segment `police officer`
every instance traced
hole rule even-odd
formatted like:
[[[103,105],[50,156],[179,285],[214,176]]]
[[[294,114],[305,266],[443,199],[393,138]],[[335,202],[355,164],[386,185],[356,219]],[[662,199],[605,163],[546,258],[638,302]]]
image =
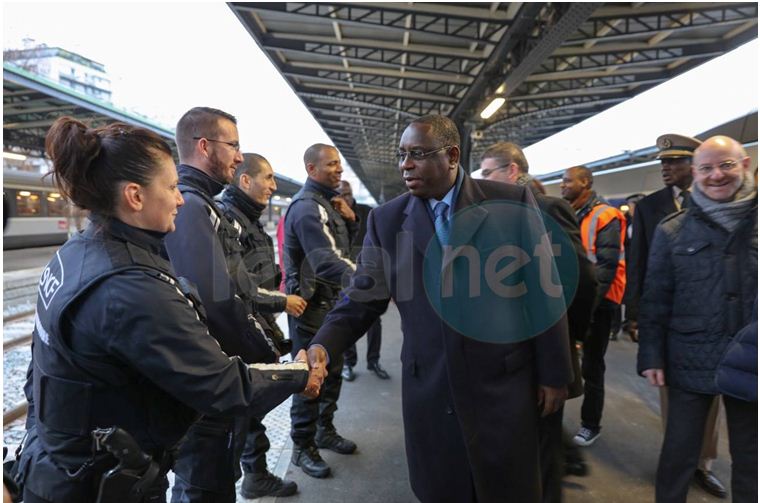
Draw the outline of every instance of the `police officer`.
[[[290,294],[299,294],[309,302],[301,318],[289,317],[289,326],[294,352],[307,347],[336,301],[341,287],[355,269],[355,264],[349,259],[351,239],[357,228],[356,216],[347,203],[337,192],[341,179],[342,167],[337,149],[329,145],[314,144],[305,151],[304,160],[308,178],[303,187],[294,197],[285,217],[284,263],[286,275],[286,291]],[[342,454],[349,454],[355,451],[357,444],[337,434],[333,421],[341,386],[342,356],[330,362],[327,377],[318,399],[294,397],[291,409],[291,436],[294,444],[292,462],[310,476],[320,478],[328,476],[331,470],[319,454],[318,447],[327,448]]]
[[[177,230],[165,240],[168,254],[177,272],[197,284],[199,294],[207,310],[209,331],[227,354],[240,356],[247,363],[275,361],[279,355],[253,310],[253,299],[257,288],[242,262],[239,240],[240,227],[228,221],[212,200],[233,177],[236,167],[242,162],[236,120],[232,115],[212,108],[196,107],[185,113],[176,126],[176,140],[181,164],[178,168],[179,186],[186,203],[178,213],[176,221]],[[176,480],[171,499],[174,503],[205,502],[234,502],[236,498],[234,484],[240,476],[239,456],[244,443],[247,418],[243,415],[236,417],[204,416],[189,432],[175,467]]]
[[[371,208],[367,205],[357,203],[353,196],[352,187],[348,181],[342,180],[339,187],[340,196],[346,200],[354,213],[359,217],[359,229],[352,241],[351,252],[351,260],[356,261],[366,234],[368,218]],[[391,377],[379,362],[382,337],[382,327],[380,318],[378,318],[367,331],[367,350],[366,357],[368,370],[372,372],[379,378],[385,380]],[[344,352],[344,364],[341,376],[344,380],[349,382],[357,378],[353,368],[358,362],[357,352],[355,343]]]
[[[272,167],[265,158],[257,154],[245,154],[243,163],[237,167],[233,180],[220,195],[217,204],[227,218],[239,225],[241,229],[239,241],[243,248],[243,260],[246,270],[251,273],[258,288],[255,300],[255,308],[271,328],[280,347],[287,341],[277,325],[275,315],[284,311],[295,317],[301,316],[306,306],[306,301],[298,295],[286,295],[277,290],[281,279],[280,267],[275,263],[273,242],[259,220],[277,187]],[[249,422],[245,447],[241,459],[244,476],[241,493],[245,498],[257,498],[265,496],[289,496],[295,494],[297,487],[295,482],[284,480],[267,471],[266,454],[270,446],[261,417],[252,417]]]
[[[64,117],[55,121],[46,138],[46,150],[53,162],[52,171],[61,192],[74,203],[93,212],[87,229],[71,238],[55,255],[41,276],[33,336],[33,357],[25,390],[28,402],[27,439],[17,468],[26,503],[164,502],[168,483],[165,474],[171,468],[174,449],[198,414],[243,413],[254,403],[256,413],[263,413],[292,393],[304,388],[306,372],[294,380],[265,378],[259,371],[247,368],[241,358],[224,355],[202,322],[206,315],[190,284],[178,278],[164,256],[163,237],[174,229],[175,215],[184,201],[177,189],[177,175],[168,144],[149,130],[118,123],[92,130],[72,118]],[[127,486],[117,499],[103,500],[117,464],[115,456],[93,444],[92,430],[119,427],[136,443],[137,449],[152,457],[151,470],[137,474],[144,486],[139,494]]]

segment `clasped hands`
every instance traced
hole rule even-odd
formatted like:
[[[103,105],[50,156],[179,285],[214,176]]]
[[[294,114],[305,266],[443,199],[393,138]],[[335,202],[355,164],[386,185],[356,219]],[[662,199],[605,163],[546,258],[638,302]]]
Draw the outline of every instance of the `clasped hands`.
[[[296,356],[295,360],[308,363],[309,369],[309,375],[307,384],[302,394],[308,398],[316,398],[319,394],[322,385],[328,373],[327,368],[327,355],[324,349],[319,346],[313,346],[308,348],[308,352],[302,348]]]

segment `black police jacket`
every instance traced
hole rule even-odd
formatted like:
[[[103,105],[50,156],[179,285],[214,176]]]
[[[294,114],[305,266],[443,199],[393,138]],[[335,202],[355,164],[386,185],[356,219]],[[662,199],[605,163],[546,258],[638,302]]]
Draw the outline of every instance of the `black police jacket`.
[[[177,274],[186,277],[196,285],[201,299],[207,311],[207,322],[210,332],[227,354],[240,356],[246,362],[272,362],[277,359],[273,344],[256,320],[253,310],[253,299],[256,293],[256,286],[242,263],[238,239],[240,229],[233,226],[218,209],[212,198],[221,191],[223,186],[202,172],[188,165],[180,165],[178,169],[181,191],[186,202],[179,210],[175,222],[176,230],[168,235],[165,241],[168,255]]]
[[[132,434],[141,449],[158,459],[175,447],[198,414],[241,414],[254,409],[267,409],[305,386],[305,375],[287,382],[248,368],[240,358],[225,355],[200,320],[205,316],[198,299],[191,294],[192,286],[176,278],[168,261],[163,256],[162,235],[137,229],[119,221],[95,216],[89,228],[69,240],[56,254],[41,275],[33,338],[33,354],[29,380],[25,389],[29,403],[28,438],[20,460],[19,477],[32,492],[46,500],[63,503],[92,501],[99,476],[117,463],[110,455],[94,453],[90,432],[96,428],[118,426]],[[186,284],[189,296],[185,296],[179,287]]]
[[[278,290],[281,279],[281,271],[279,265],[275,261],[273,240],[267,233],[259,220],[265,207],[256,203],[237,186],[230,184],[225,189],[217,200],[217,204],[227,218],[238,223],[241,229],[239,240],[242,247],[242,257],[247,271],[252,275],[257,287],[254,303],[256,311],[263,313],[279,313],[284,311],[286,307],[286,296]]]
[[[354,202],[352,209],[356,215],[358,224],[356,233],[352,236],[351,245],[351,260],[356,261],[361,250],[367,230],[367,223],[369,218],[369,214],[372,209],[370,206]]]
[[[297,293],[308,300],[314,295],[318,285],[324,285],[337,292],[356,268],[355,264],[350,258],[350,252],[352,237],[357,231],[357,222],[346,223],[338,211],[333,208],[330,202],[338,193],[308,178],[303,187],[293,198],[285,217],[285,240],[283,250],[283,256],[286,279],[287,293]]]

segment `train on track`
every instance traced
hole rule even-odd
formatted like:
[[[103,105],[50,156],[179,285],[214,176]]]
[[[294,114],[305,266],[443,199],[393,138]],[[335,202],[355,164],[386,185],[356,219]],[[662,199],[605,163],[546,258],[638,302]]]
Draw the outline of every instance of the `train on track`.
[[[3,169],[3,186],[4,208],[6,218],[3,241],[3,249],[11,249],[62,244],[68,238],[70,230],[76,230],[78,213],[56,189],[50,177],[44,177],[38,172]]]
[[[69,236],[86,226],[86,212],[69,203],[58,191],[53,182],[52,177],[44,177],[40,172],[3,168],[3,179],[4,214],[7,219],[3,239],[3,250],[59,245],[65,242]],[[270,207],[261,220],[270,234],[274,236],[274,230],[280,217],[285,211],[291,200],[290,196],[300,188],[300,184],[278,176],[277,182],[286,185],[286,190],[280,195],[275,195],[270,202]]]

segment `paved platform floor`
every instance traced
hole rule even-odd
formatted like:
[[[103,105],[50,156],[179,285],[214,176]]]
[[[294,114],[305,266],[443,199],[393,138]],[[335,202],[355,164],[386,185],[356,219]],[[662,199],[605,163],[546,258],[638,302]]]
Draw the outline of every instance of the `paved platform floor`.
[[[286,431],[282,451],[270,453],[270,468],[279,475],[297,481],[300,493],[290,498],[261,498],[261,503],[349,503],[412,503],[417,501],[409,487],[404,448],[400,393],[400,322],[398,313],[392,305],[383,319],[383,338],[381,362],[391,375],[390,381],[382,381],[366,370],[366,346],[363,339],[358,343],[359,363],[357,380],[343,385],[336,425],[341,434],[356,441],[359,447],[356,454],[345,456],[322,450],[323,456],[333,469],[332,477],[320,480],[306,476],[300,469],[290,464],[291,445]],[[658,392],[634,373],[637,345],[626,339],[610,342],[607,360],[608,377],[602,437],[585,451],[591,469],[588,477],[568,477],[565,482],[565,500],[569,503],[638,503],[654,501],[653,483],[662,435],[660,425]],[[721,418],[721,434],[718,459],[712,469],[728,485],[730,468],[725,421]],[[577,398],[566,403],[565,424],[572,432],[578,428],[581,402]],[[688,503],[727,501],[712,497],[695,486],[690,492]],[[279,424],[287,427],[287,414],[282,412]]]
[[[261,498],[262,503],[308,502],[313,503],[404,503],[416,501],[409,487],[401,417],[400,364],[399,359],[401,343],[400,322],[397,310],[392,305],[383,319],[383,338],[381,362],[391,375],[390,381],[382,381],[366,371],[366,345],[363,339],[358,342],[358,377],[353,383],[344,383],[335,423],[341,434],[358,442],[358,452],[347,457],[323,450],[323,455],[333,469],[333,476],[323,480],[310,478],[290,463],[291,444],[289,437],[289,401],[277,408],[265,418],[272,446],[268,456],[270,469],[277,474],[295,480],[299,485],[299,494],[290,498]],[[568,503],[636,503],[653,501],[653,482],[662,436],[660,424],[658,392],[635,374],[636,345],[625,338],[610,343],[607,359],[607,388],[602,437],[585,451],[592,472],[586,478],[568,477],[565,483],[565,498]],[[55,251],[54,247],[29,250],[4,251],[4,283],[14,276],[9,271],[42,266]],[[728,485],[730,468],[725,422],[722,418],[718,461],[714,465],[714,472]],[[578,428],[581,401],[575,398],[566,404],[565,424],[572,432]],[[688,503],[719,502],[696,487],[690,493]],[[285,316],[279,320],[286,331]],[[12,439],[7,438],[4,443],[13,444]]]

